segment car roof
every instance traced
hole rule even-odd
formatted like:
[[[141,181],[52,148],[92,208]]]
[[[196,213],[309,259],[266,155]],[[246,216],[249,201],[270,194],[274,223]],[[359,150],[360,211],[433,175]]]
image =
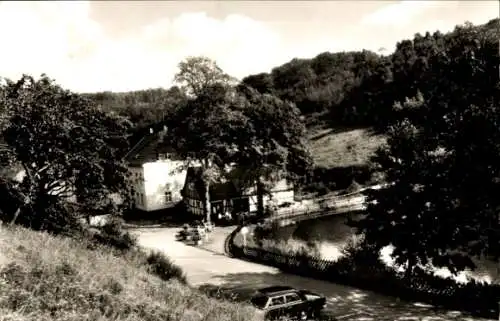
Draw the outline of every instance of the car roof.
[[[270,286],[268,287],[262,288],[257,291],[261,293],[267,295],[272,294],[276,294],[282,292],[288,292],[295,291],[297,290],[289,286]]]

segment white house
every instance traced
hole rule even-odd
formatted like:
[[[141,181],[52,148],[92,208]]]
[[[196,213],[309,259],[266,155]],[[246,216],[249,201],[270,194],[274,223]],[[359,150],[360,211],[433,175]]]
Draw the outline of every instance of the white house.
[[[182,201],[181,191],[184,186],[186,175],[185,162],[179,158],[172,148],[161,144],[163,136],[166,130],[156,133],[151,132],[138,143],[132,149],[125,157],[129,164],[129,168],[132,174],[132,181],[134,185],[134,200],[136,208],[145,211],[155,211],[170,208]]]

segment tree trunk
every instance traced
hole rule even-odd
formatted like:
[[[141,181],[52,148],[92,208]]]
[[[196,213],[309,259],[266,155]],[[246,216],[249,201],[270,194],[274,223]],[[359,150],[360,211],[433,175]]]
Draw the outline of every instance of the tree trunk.
[[[15,212],[13,217],[10,223],[9,222],[9,226],[10,224],[11,226],[15,224],[15,222],[17,219],[19,215],[21,210],[21,206],[17,208],[16,212]]]
[[[260,177],[259,177],[257,181],[256,191],[257,195],[257,212],[258,216],[264,216],[264,202],[263,198],[264,194],[264,187]]]
[[[416,264],[416,260],[412,255],[408,260],[407,268],[406,269],[405,274],[405,278],[407,281],[410,280],[411,277],[413,273],[413,270]]]
[[[204,182],[205,188],[204,203],[205,201],[204,208],[204,212],[206,219],[207,223],[211,223],[211,212],[210,191],[210,178],[207,178],[205,175],[210,168],[210,163],[208,159],[204,159],[202,162],[202,166],[204,167],[203,173],[204,171]]]
[[[19,206],[14,214],[14,215],[9,225],[14,225],[23,208],[24,207],[30,203],[30,198],[26,196],[25,195],[23,202],[23,204]]]
[[[209,224],[211,223],[211,212],[210,193],[209,194],[210,186],[210,182],[207,180],[205,183],[205,188],[206,186],[205,193],[205,207],[204,205],[206,219]]]

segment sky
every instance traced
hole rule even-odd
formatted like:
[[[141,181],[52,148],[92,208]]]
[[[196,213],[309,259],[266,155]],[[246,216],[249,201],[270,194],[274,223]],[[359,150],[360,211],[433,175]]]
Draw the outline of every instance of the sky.
[[[45,73],[63,87],[77,92],[124,91],[171,86],[179,62],[188,56],[203,55],[215,60],[224,71],[239,79],[251,74],[266,72],[294,58],[311,58],[325,51],[335,52],[366,49],[387,54],[393,51],[397,42],[412,37],[416,32],[437,31],[445,32],[466,21],[481,25],[500,15],[499,0],[479,1],[247,1],[208,1],[54,1],[26,2],[22,1],[0,2],[0,76],[16,80],[24,73],[37,77]]]

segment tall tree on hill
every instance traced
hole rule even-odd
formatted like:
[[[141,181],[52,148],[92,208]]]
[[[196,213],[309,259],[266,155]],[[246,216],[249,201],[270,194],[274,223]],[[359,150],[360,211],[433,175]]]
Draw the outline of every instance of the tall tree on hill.
[[[216,62],[206,57],[200,56],[195,57],[189,57],[179,63],[179,72],[175,75],[174,80],[176,83],[180,84],[187,94],[191,96],[196,96],[202,92],[206,88],[218,84],[227,85],[234,81],[234,78],[225,73],[217,64]]]
[[[500,203],[498,197],[500,190],[500,90],[498,78],[498,66],[500,62],[498,50],[498,34],[486,32],[481,28],[465,25],[444,38],[443,50],[431,52],[426,59],[425,76],[427,90],[413,99],[395,105],[395,112],[400,115],[390,127],[388,147],[378,151],[375,161],[393,184],[388,188],[370,192],[369,199],[376,202],[369,205],[366,217],[355,224],[368,241],[382,247],[390,244],[395,247],[394,255],[399,264],[406,264],[408,277],[416,265],[431,263],[437,266],[448,267],[453,273],[475,265],[470,258],[484,256],[498,260],[500,256]]]
[[[209,195],[209,191],[211,184],[218,180],[220,176],[221,163],[219,155],[224,155],[226,147],[223,140],[224,127],[232,125],[231,119],[232,115],[229,109],[228,102],[235,102],[229,97],[232,77],[222,71],[216,62],[204,57],[190,57],[179,64],[179,71],[175,76],[176,82],[180,83],[190,98],[185,104],[178,109],[174,117],[167,121],[170,137],[181,156],[192,161],[198,161],[202,167],[205,190],[205,197],[204,211],[207,221],[211,221],[212,216]]]
[[[272,95],[263,95],[245,86],[234,87],[223,81],[214,81],[212,85],[207,85],[200,89],[195,97],[191,98],[185,106],[168,125],[170,134],[180,154],[185,157],[193,156],[202,163],[206,187],[224,175],[222,169],[227,165],[234,163],[239,165],[239,178],[243,185],[255,184],[257,178],[264,176],[271,177],[271,172],[276,173],[278,169],[302,176],[312,162],[309,152],[303,140],[305,129],[300,119],[300,112],[293,106]],[[211,212],[207,193],[206,197],[205,213],[209,219]],[[262,201],[260,201],[259,210],[262,210]],[[259,185],[259,192],[265,188]],[[215,74],[221,73],[217,68]],[[214,75],[209,79],[217,79]],[[228,79],[229,75],[221,78]]]
[[[111,210],[115,203],[107,197],[112,194],[119,195],[126,205],[129,199],[127,179],[128,173],[126,165],[120,162],[120,154],[127,149],[126,131],[130,124],[122,117],[104,112],[98,108],[89,100],[63,89],[44,75],[39,80],[24,75],[18,82],[8,82],[3,89],[0,104],[4,110],[0,125],[5,144],[1,151],[3,160],[13,164],[20,164],[26,173],[19,184],[12,183],[15,191],[20,198],[19,208],[10,220],[37,229],[54,229],[65,228],[64,224],[74,222],[74,213],[64,210],[69,198],[76,197],[80,210]]]

